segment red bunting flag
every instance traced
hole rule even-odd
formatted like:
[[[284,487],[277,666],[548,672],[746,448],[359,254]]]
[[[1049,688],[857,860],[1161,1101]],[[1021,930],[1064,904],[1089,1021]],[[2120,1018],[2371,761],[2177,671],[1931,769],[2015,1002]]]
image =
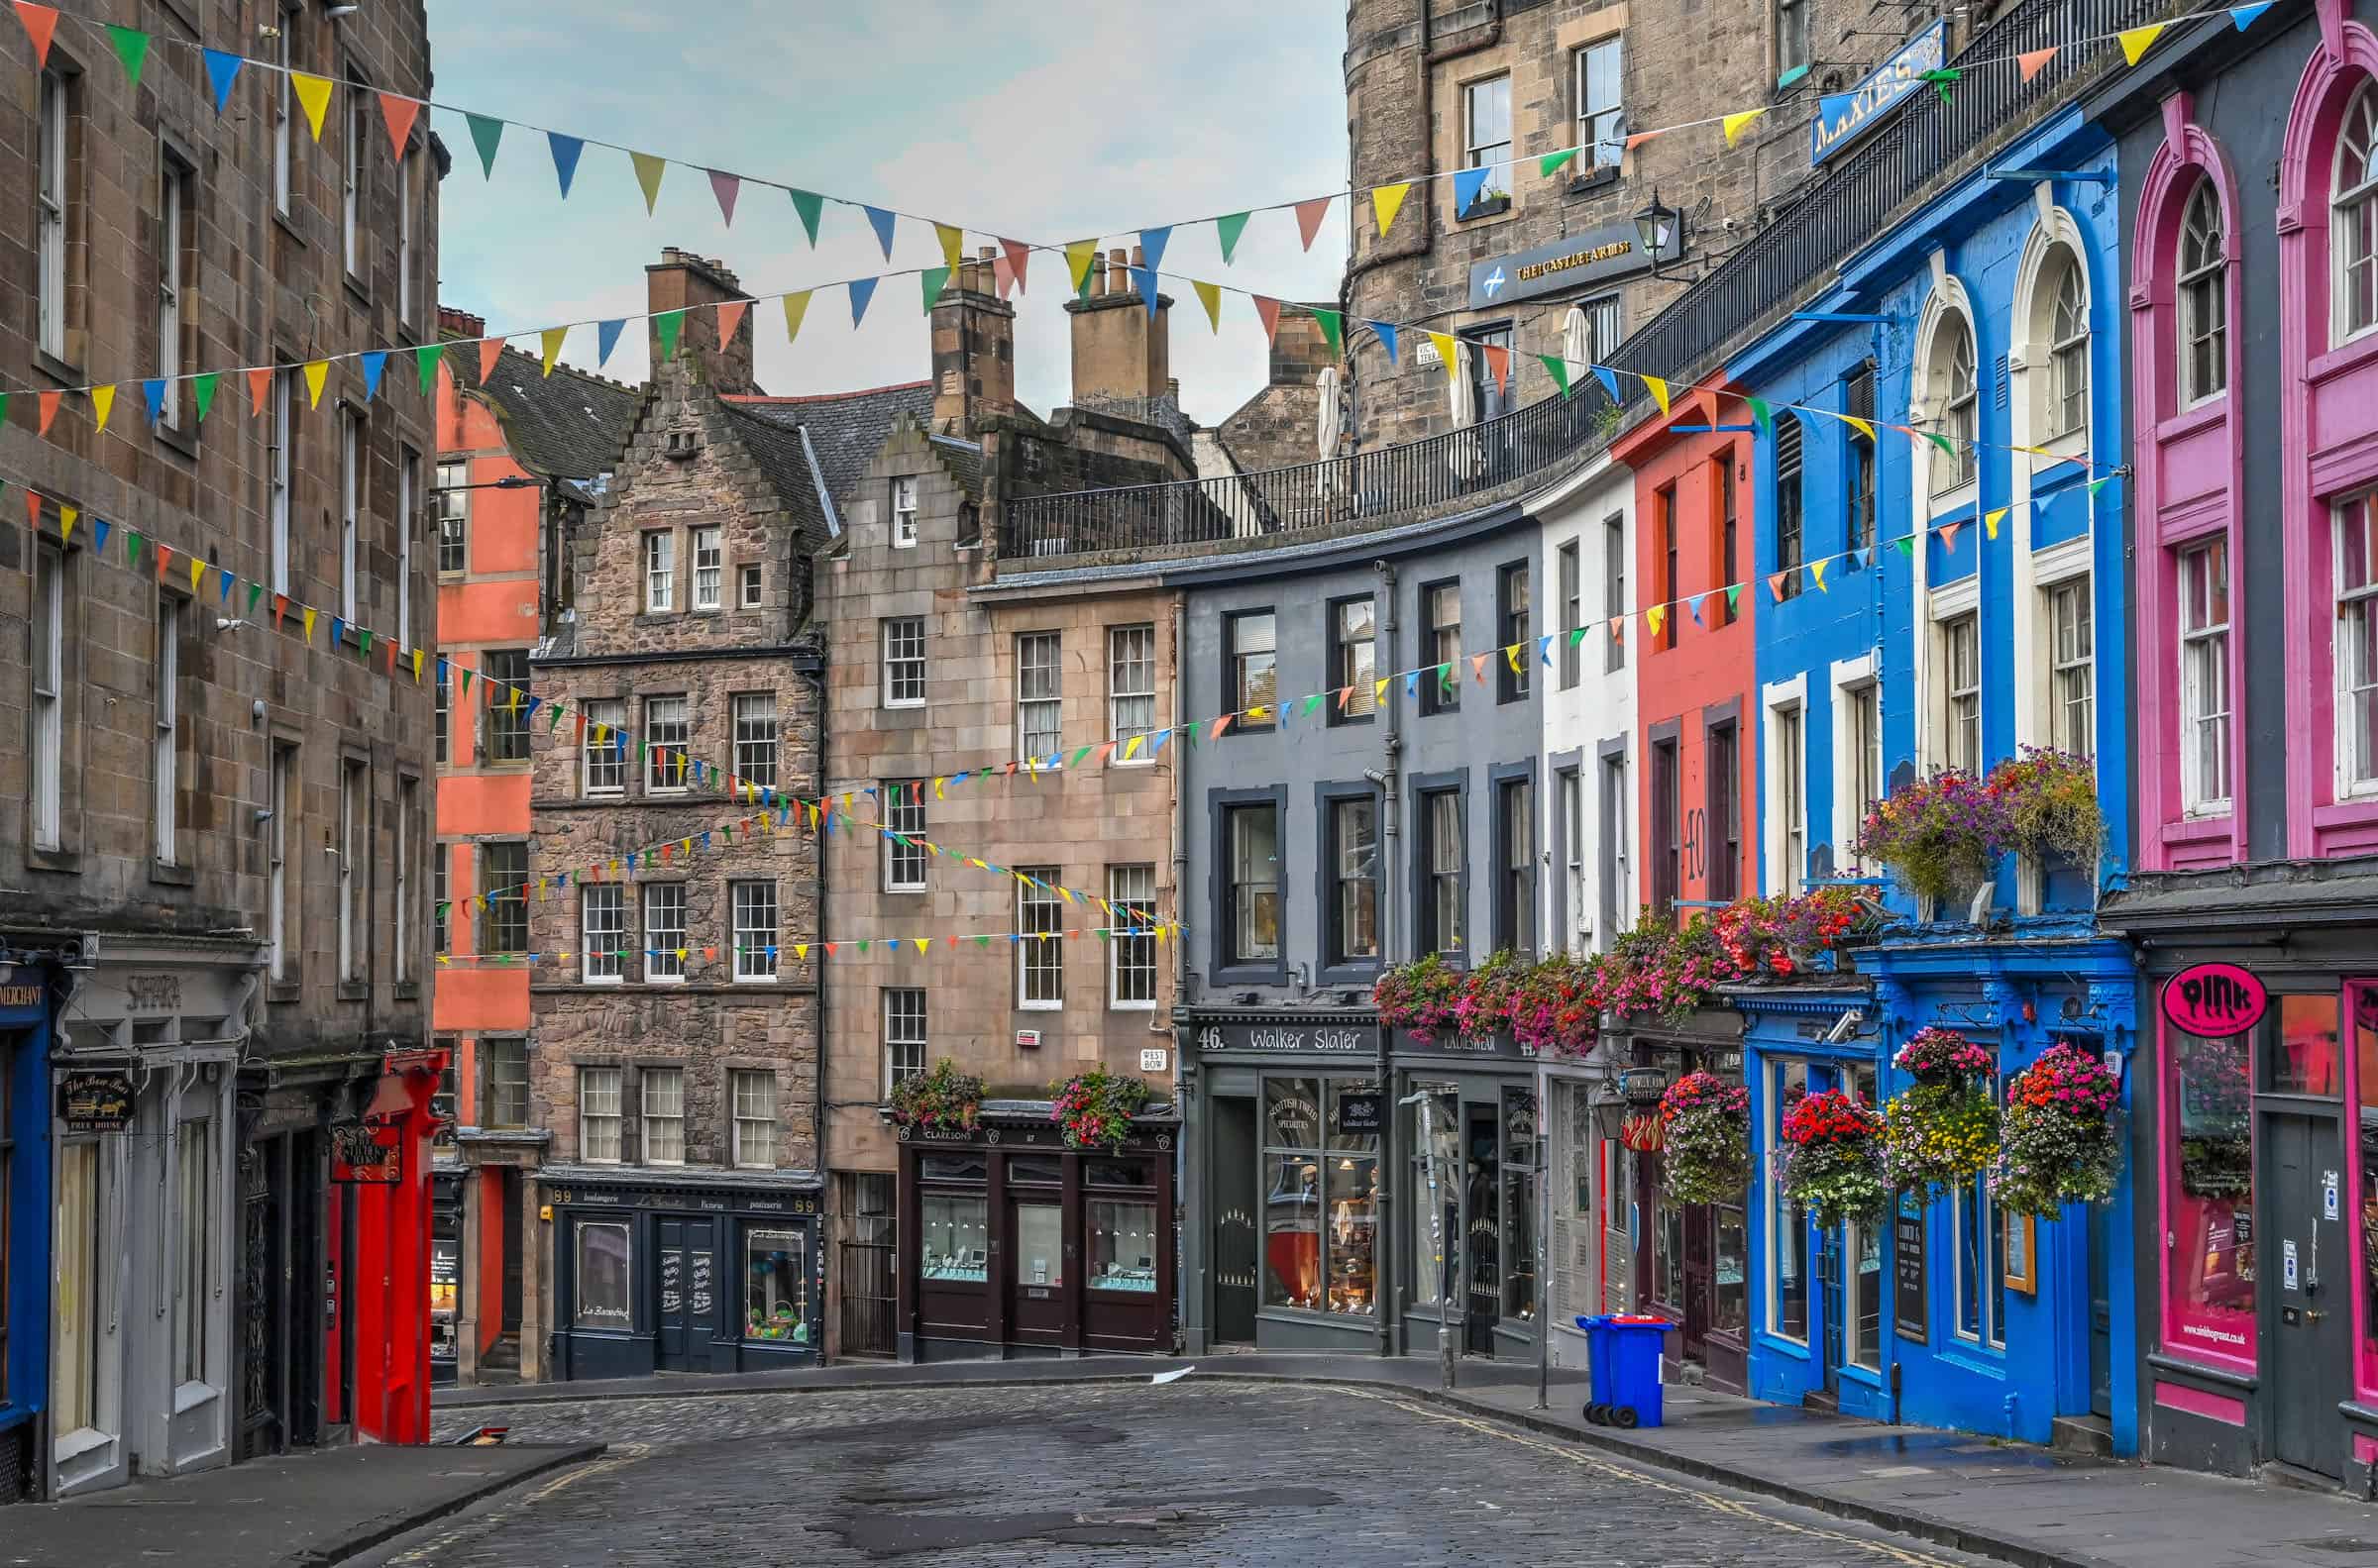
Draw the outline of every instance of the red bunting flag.
[[[174,553],[170,548],[160,546],[156,547],[155,554],[156,575],[159,581],[163,580],[168,563]]]
[[[710,184],[720,209],[724,226],[731,226],[741,181],[738,175],[710,168],[708,175]]]
[[[1484,680],[1483,669],[1486,662],[1491,657],[1491,653],[1482,653],[1472,657],[1473,675],[1477,682],[1482,684]]]
[[[46,68],[47,57],[58,18],[58,11],[53,6],[32,3],[32,0],[16,0],[16,10],[33,44],[37,68]]]
[[[421,106],[419,100],[383,90],[378,94],[394,156],[399,162],[405,157],[410,135]]]
[[[41,436],[47,437],[61,404],[62,392],[55,390],[47,390],[38,393],[38,431]]]
[[[480,341],[479,347],[480,365],[480,379],[483,386],[490,379],[503,348],[503,340],[499,338],[486,338]]]
[[[26,501],[29,518],[29,526],[38,533],[43,500],[39,493],[28,489],[26,493]]]
[[[1336,706],[1342,714],[1346,712],[1353,688],[1351,684],[1340,687],[1336,693]]]
[[[722,302],[715,308],[719,342],[722,347],[731,344],[741,326],[748,309],[750,301],[741,299]]]
[[[252,402],[252,414],[261,415],[265,410],[273,372],[270,366],[251,367],[246,371]]]
[[[273,596],[273,624],[276,631],[280,630],[290,602],[286,594],[275,592]]]
[[[1025,291],[1030,247],[1025,243],[1002,238],[999,242],[1003,251],[1003,257],[1012,274],[1014,285],[1018,291]]]
[[[1219,739],[1224,735],[1233,720],[1234,715],[1226,714],[1220,716],[1214,721],[1211,732],[1213,738]]]
[[[1304,250],[1309,252],[1324,218],[1335,196],[1331,195],[1313,198],[1295,205],[1296,217]]]
[[[1939,531],[1944,550],[1953,551],[1959,533],[1964,525],[1962,521],[1947,523]]]
[[[1266,334],[1267,342],[1276,343],[1277,325],[1281,306],[1278,300],[1259,295],[1253,295],[1253,304]]]
[[[1506,348],[1480,344],[1479,348],[1496,379],[1499,391],[1507,397],[1510,366],[1510,351]]]
[[[1780,602],[1784,596],[1784,585],[1789,572],[1780,572],[1769,575],[1768,582],[1773,598]]]
[[[2019,53],[2017,57],[2021,81],[2027,84],[2052,60],[2058,52],[2057,48],[2051,47]]]

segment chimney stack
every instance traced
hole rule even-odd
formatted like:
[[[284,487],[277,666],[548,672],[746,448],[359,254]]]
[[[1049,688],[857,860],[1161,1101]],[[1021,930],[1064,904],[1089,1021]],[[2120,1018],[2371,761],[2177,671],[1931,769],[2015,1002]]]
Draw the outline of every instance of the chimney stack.
[[[759,391],[754,374],[752,313],[747,309],[731,341],[719,343],[717,314],[706,306],[743,297],[736,275],[720,261],[672,247],[664,249],[660,262],[647,266],[648,310],[655,314],[683,310],[678,355],[695,366],[703,378],[722,395],[749,395]],[[657,376],[663,365],[657,323],[647,322],[651,371]]]
[[[1161,397],[1170,387],[1168,341],[1170,296],[1157,292],[1152,318],[1130,270],[1145,264],[1143,249],[1135,246],[1092,255],[1088,297],[1068,300],[1064,307],[1071,318],[1072,398],[1077,406],[1093,407],[1118,402],[1141,403]]]
[[[932,310],[930,324],[931,365],[934,394],[931,428],[937,433],[970,437],[985,419],[1015,411],[1014,306],[996,296],[996,249],[984,246],[976,259],[964,260]]]

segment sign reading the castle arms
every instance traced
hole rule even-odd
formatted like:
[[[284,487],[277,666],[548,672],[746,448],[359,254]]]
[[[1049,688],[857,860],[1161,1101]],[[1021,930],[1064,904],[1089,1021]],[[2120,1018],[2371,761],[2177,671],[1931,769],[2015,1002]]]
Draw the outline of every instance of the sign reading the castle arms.
[[[127,1131],[132,1125],[134,1110],[134,1089],[130,1073],[119,1071],[89,1071],[65,1074],[58,1087],[59,1116],[69,1132]]]
[[[333,1128],[333,1174],[335,1182],[349,1184],[392,1185],[399,1182],[401,1174],[401,1138],[383,1147],[378,1142],[375,1128],[364,1123]]]

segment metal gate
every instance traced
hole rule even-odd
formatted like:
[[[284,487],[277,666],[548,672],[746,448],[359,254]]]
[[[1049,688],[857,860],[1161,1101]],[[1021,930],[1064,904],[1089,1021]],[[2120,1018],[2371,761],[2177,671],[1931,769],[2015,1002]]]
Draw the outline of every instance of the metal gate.
[[[896,1308],[895,1246],[888,1242],[846,1240],[839,1243],[839,1353],[843,1355],[892,1356],[898,1347],[895,1326]]]

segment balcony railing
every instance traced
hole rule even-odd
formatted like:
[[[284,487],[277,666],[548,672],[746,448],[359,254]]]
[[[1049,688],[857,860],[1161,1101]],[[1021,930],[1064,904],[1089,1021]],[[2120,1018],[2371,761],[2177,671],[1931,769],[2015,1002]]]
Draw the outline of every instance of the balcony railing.
[[[1886,126],[1776,213],[1759,233],[1612,352],[1612,363],[1686,384],[1711,371],[1746,336],[1793,307],[1909,205],[2032,124],[2039,110],[2068,97],[2077,78],[2107,69],[2110,45],[2066,48],[2076,38],[2100,38],[2174,14],[2173,0],[2022,0],[1972,38],[1956,58],[2000,60],[2041,48],[2060,52],[2027,81],[1999,64],[1957,82],[1947,103],[1930,93],[1906,99]],[[1376,529],[1448,511],[1581,461],[1605,441],[1616,425],[1609,397],[1588,377],[1572,396],[1550,398],[1479,425],[1338,459],[1218,478],[1042,495],[1007,502],[999,543],[1005,560],[1106,552],[1158,553],[1226,541],[1292,537],[1322,528]]]
[[[1608,438],[1611,402],[1600,384],[1590,379],[1569,396],[1547,399],[1479,424],[1409,443],[1304,465],[1220,477],[1035,496],[1009,501],[1002,524],[1001,557],[1006,560],[1102,552],[1157,552],[1225,541],[1293,535],[1343,525],[1376,528],[1482,497],[1580,459]]]

